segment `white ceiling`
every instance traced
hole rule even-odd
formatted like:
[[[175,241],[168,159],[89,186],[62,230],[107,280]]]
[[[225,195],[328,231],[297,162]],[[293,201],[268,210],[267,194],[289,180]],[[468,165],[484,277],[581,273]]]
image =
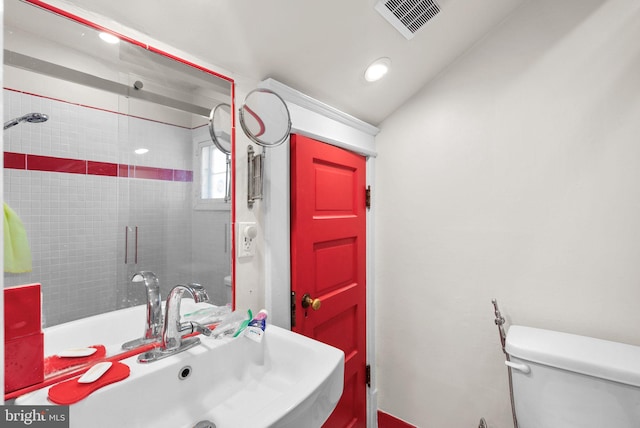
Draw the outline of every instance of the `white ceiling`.
[[[375,0],[214,0],[138,0],[126,2],[107,0],[64,0],[75,6],[104,16],[241,76],[257,80],[271,77],[306,94],[376,126],[506,17],[522,0],[440,0],[441,12],[416,33],[413,39],[407,40],[374,10]],[[368,64],[379,57],[389,57],[392,61],[391,71],[381,82],[367,83],[362,75]]]

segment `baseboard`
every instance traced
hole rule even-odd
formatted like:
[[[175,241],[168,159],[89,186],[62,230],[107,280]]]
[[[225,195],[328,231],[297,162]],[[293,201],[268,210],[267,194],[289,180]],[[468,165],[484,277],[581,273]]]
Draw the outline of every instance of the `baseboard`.
[[[406,422],[380,410],[378,410],[378,428],[418,428]]]

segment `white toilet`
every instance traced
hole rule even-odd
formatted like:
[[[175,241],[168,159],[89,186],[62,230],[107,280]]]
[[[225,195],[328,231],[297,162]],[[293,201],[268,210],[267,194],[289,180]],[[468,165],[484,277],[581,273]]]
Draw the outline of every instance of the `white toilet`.
[[[506,341],[506,352],[510,355],[513,380],[513,388],[518,428],[640,428],[640,347],[558,332],[519,326],[510,326]]]

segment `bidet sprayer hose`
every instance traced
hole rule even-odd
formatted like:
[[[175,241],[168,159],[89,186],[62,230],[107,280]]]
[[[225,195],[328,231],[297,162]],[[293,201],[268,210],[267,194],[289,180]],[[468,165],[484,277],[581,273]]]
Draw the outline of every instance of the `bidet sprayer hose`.
[[[500,337],[502,349],[505,354],[506,334],[504,328],[505,318],[501,315],[496,298],[492,299],[492,303],[494,307],[495,318],[494,323],[498,326],[499,330]]]
[[[498,326],[502,349],[507,361],[510,361],[510,357],[505,348],[506,342],[506,334],[504,329],[505,319],[501,314],[498,306],[497,299],[493,298],[492,301],[494,308],[495,319],[494,322]],[[513,392],[513,383],[511,367],[507,365],[510,400],[514,428],[518,428],[518,425],[515,408],[515,404]]]

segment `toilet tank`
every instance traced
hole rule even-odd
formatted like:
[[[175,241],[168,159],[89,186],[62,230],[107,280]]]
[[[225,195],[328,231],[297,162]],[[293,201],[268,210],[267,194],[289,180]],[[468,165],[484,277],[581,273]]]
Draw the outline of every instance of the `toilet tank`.
[[[640,347],[570,334],[521,326],[510,326],[506,341],[506,350],[514,367],[512,371],[514,399],[519,428],[640,428]]]

